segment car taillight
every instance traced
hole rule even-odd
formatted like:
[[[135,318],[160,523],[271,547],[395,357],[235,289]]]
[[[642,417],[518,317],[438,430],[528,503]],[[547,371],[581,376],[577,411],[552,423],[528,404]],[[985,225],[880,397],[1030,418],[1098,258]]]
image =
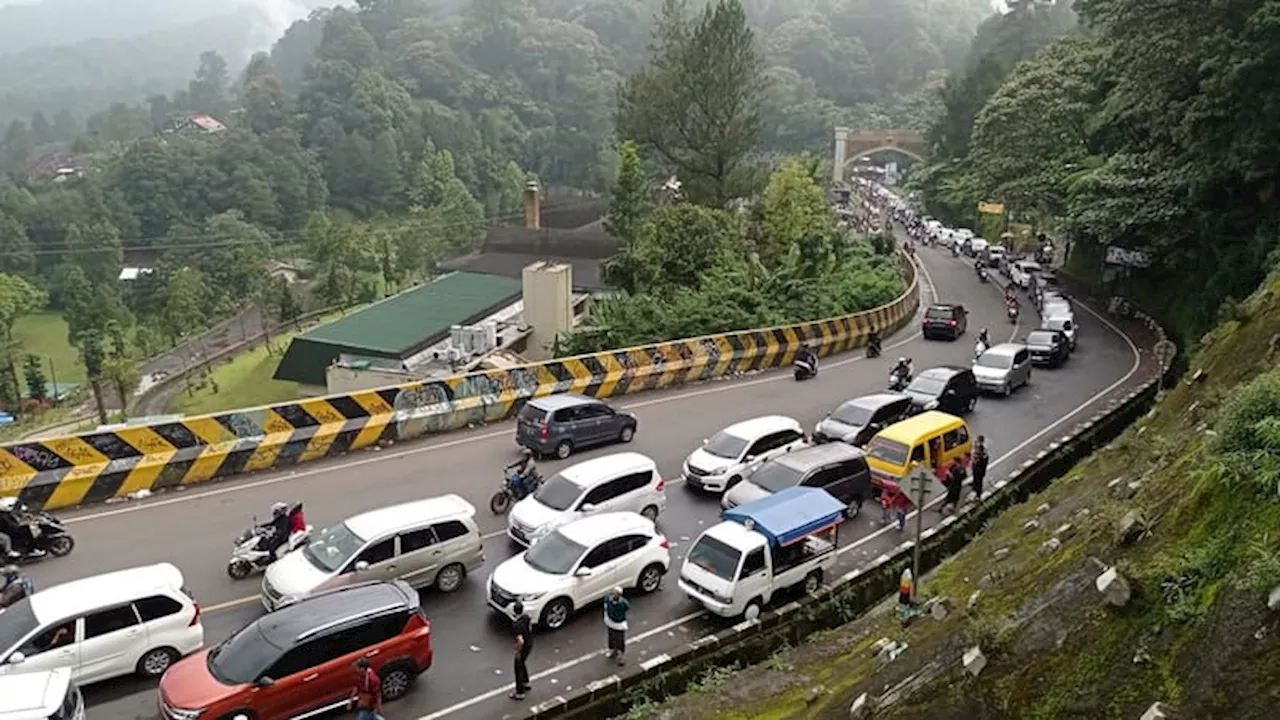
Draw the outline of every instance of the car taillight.
[[[665,480],[661,477],[657,475],[657,482],[655,490],[662,493],[665,489]]]
[[[954,327],[958,325],[957,321],[953,319],[948,322],[949,326]]]
[[[666,549],[670,549],[670,544],[668,539],[664,536],[660,536],[660,541],[659,543],[661,548]]]
[[[192,619],[189,623],[189,627],[194,627],[199,623],[201,616],[201,609],[199,603],[193,600],[194,612]]]
[[[541,438],[545,439],[549,437],[549,424],[543,424],[541,427]]]

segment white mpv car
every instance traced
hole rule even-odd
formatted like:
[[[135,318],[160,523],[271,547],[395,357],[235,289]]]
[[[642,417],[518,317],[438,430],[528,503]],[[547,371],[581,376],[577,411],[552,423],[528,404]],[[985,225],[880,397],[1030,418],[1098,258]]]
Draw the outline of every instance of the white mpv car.
[[[199,607],[186,590],[181,572],[172,564],[162,563],[84,578],[42,590],[0,611],[0,673],[21,673],[71,667],[73,682],[84,685],[130,674],[158,678],[177,660],[200,649],[205,642]]]
[[[640,453],[624,452],[595,458],[570,466],[544,481],[537,491],[514,505],[508,515],[508,536],[518,544],[527,547],[541,537],[560,526],[583,517],[600,513],[625,511],[636,512],[654,521],[666,505],[665,484],[654,461]]]
[[[1041,266],[1037,262],[1024,260],[1013,263],[1010,270],[1010,279],[1012,283],[1025,290],[1030,288],[1033,276],[1041,270]]]
[[[742,480],[751,465],[768,460],[778,455],[806,445],[805,433],[798,421],[790,417],[771,415],[751,419],[731,425],[704,442],[702,446],[691,453],[684,462],[682,473],[687,486],[713,492],[724,492]]]
[[[669,542],[656,528],[653,522],[635,513],[621,512],[600,514],[563,525],[539,540],[528,550],[504,562],[495,569],[488,581],[488,604],[498,612],[514,620],[513,604],[518,600],[540,629],[554,630],[563,626],[577,610],[604,598],[613,587],[635,588],[644,593],[656,592],[670,566]]]

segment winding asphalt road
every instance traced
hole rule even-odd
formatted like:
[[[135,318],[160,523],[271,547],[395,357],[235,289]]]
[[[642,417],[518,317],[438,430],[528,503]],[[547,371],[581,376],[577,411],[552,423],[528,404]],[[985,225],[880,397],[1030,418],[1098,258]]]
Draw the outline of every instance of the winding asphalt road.
[[[506,699],[511,677],[509,629],[485,605],[483,583],[490,569],[516,551],[502,534],[505,519],[489,515],[486,502],[501,476],[500,467],[516,456],[512,424],[503,423],[386,450],[364,453],[155,498],[136,504],[92,508],[67,516],[79,543],[73,555],[29,568],[39,588],[96,573],[165,560],[178,564],[202,606],[208,643],[218,642],[262,612],[256,597],[258,580],[230,581],[224,571],[233,535],[276,500],[304,500],[309,521],[319,527],[368,509],[447,492],[460,493],[479,509],[489,566],[474,575],[452,596],[423,593],[424,608],[433,622],[436,663],[409,697],[387,708],[393,718],[492,720],[512,715],[616,671],[600,654],[605,639],[599,610],[589,609],[564,628],[541,638],[530,661],[535,690],[523,705]],[[971,311],[970,334],[954,343],[919,340],[916,322],[886,341],[884,356],[872,361],[854,353],[825,360],[818,379],[797,385],[788,370],[625,398],[619,403],[639,415],[639,432],[628,449],[651,455],[667,478],[678,478],[682,459],[705,437],[738,420],[769,413],[789,414],[810,427],[842,399],[883,390],[890,365],[900,355],[913,356],[917,370],[940,364],[968,364],[977,328],[988,325],[995,341],[1024,335],[1028,328],[1012,326],[1004,317],[996,284],[979,285],[969,264],[927,248],[920,251],[926,278],[922,306],[935,298],[965,304]],[[1110,323],[1082,308],[1079,349],[1064,369],[1036,371],[1031,385],[1009,398],[983,398],[969,422],[989,438],[994,463],[989,484],[1093,413],[1107,398],[1139,382],[1140,356],[1135,346]],[[724,625],[691,606],[669,578],[662,591],[633,602],[629,661],[643,662]],[[668,481],[669,507],[658,522],[673,544],[673,572],[699,531],[718,520],[718,501]],[[154,684],[125,679],[86,689],[91,716],[124,720],[157,717]],[[879,512],[866,512],[841,531],[842,560],[833,578],[887,551],[904,540],[895,529],[878,526]],[[617,450],[604,448],[574,456],[570,463]],[[565,463],[547,462],[543,472],[549,474]],[[925,521],[936,524],[939,514],[929,511]]]

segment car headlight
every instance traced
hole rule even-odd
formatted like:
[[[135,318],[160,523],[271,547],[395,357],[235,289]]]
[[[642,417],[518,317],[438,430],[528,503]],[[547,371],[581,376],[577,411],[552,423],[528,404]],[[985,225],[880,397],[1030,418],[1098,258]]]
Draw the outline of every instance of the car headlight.
[[[166,707],[167,713],[177,720],[196,720],[205,713],[205,709],[185,709],[170,707]]]
[[[516,595],[521,602],[532,602],[538,600],[546,594],[545,592],[537,592],[535,593],[527,593]]]
[[[937,408],[939,404],[938,400],[935,399],[930,401],[924,405],[924,410],[932,410]]]

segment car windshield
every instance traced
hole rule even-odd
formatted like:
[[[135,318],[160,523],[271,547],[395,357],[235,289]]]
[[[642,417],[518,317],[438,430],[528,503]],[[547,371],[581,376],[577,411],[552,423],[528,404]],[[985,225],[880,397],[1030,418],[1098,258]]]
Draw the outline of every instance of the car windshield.
[[[758,469],[750,478],[751,482],[761,488],[773,492],[777,492],[787,488],[797,486],[803,477],[801,472],[780,462],[775,461],[767,463]]]
[[[741,555],[740,551],[722,541],[704,535],[694,545],[689,552],[685,561],[724,580],[731,580],[735,578]]]
[[[867,449],[867,455],[893,466],[901,467],[906,465],[910,450],[907,446],[901,443],[881,437],[877,437],[872,440]]]
[[[39,627],[39,623],[35,615],[29,598],[24,598],[0,611],[0,652],[7,653],[14,648]]]
[[[1036,272],[1040,270],[1040,265],[1033,263],[1022,263],[1022,271],[1026,273]]]
[[[254,622],[212,649],[207,658],[207,666],[210,674],[223,685],[239,685],[256,682],[262,675],[281,654],[280,648],[270,643],[261,631],[259,622]]]
[[[862,427],[869,423],[874,413],[874,410],[855,404],[845,404],[836,409],[831,415],[831,419],[846,425]]]
[[[341,523],[324,529],[315,540],[304,547],[303,554],[315,567],[327,572],[336,572],[365,545],[366,540],[353,532],[345,524]]]
[[[534,495],[535,499],[545,506],[558,511],[569,510],[582,494],[583,490],[580,486],[570,481],[561,474],[557,474],[541,485]]]
[[[567,574],[586,551],[585,547],[568,539],[558,531],[554,531],[536,542],[523,556],[527,565],[543,573],[558,575]]]
[[[747,445],[747,441],[740,437],[721,431],[714,436],[704,445],[703,450],[709,454],[717,457],[734,460],[738,459]]]
[[[948,320],[953,317],[953,311],[949,308],[929,308],[926,313],[926,317],[930,319],[937,319]]]
[[[911,382],[907,389],[908,392],[921,395],[936,396],[940,395],[944,390],[946,386],[945,381],[940,380],[928,377],[918,377]]]
[[[1027,343],[1032,345],[1043,346],[1050,346],[1054,344],[1055,336],[1053,333],[1045,332],[1031,332],[1027,338]]]
[[[996,369],[1006,369],[1010,367],[1012,360],[1011,356],[1001,353],[994,353],[988,352],[982,354],[976,361],[976,365],[980,367]]]
[[[526,404],[520,411],[518,415],[519,420],[534,423],[541,423],[545,420],[547,413],[545,410],[534,406]]]
[[[1064,331],[1067,330],[1070,320],[1066,318],[1056,318],[1049,318],[1045,323],[1046,327],[1056,330],[1060,330]]]

